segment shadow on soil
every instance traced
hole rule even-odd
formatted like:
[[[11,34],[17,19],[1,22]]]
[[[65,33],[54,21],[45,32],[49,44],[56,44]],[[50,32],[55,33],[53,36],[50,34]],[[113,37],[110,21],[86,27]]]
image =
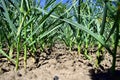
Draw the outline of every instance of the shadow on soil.
[[[95,73],[95,70],[90,70],[91,75],[91,79],[94,80],[120,80],[120,70],[116,70],[114,75],[111,74],[110,70],[101,71],[97,71],[97,73]]]

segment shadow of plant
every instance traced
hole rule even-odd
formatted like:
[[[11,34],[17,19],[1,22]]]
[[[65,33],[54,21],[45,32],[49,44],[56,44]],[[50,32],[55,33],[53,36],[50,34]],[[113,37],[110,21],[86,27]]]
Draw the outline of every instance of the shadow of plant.
[[[116,70],[114,75],[112,75],[112,72],[111,74],[110,69],[103,71],[99,71],[98,69],[97,73],[93,68],[92,70],[90,70],[91,75],[91,79],[94,80],[120,80],[120,70]]]

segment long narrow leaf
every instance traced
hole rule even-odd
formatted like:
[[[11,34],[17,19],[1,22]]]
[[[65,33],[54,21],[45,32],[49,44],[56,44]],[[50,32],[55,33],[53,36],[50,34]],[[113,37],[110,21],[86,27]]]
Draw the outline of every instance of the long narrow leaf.
[[[15,60],[10,57],[1,49],[0,50],[0,54],[1,54],[10,60],[14,62],[12,63],[15,63]]]
[[[23,45],[33,36],[36,32],[40,29],[47,19],[53,12],[57,7],[58,5],[59,7],[59,4],[57,5],[46,15],[40,20],[38,24],[40,25],[33,31],[33,33],[28,37],[30,38],[27,38]]]
[[[9,16],[9,14],[7,10],[7,8],[5,4],[4,0],[0,0],[2,1],[3,8],[5,12],[4,15],[7,21],[8,22],[11,29],[15,34],[17,30]]]

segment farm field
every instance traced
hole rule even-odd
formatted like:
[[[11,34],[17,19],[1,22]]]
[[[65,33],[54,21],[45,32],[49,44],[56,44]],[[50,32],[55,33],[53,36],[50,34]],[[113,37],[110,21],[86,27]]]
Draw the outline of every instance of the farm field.
[[[120,80],[120,1],[118,0],[61,0],[1,0],[0,3],[0,80]]]

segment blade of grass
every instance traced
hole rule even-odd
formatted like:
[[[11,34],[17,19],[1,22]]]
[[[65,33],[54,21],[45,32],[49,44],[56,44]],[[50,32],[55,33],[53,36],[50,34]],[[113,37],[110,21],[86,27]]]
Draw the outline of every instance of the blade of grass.
[[[17,62],[13,59],[8,55],[7,56],[7,52],[6,54],[1,48],[0,50],[0,54],[1,54],[11,61],[15,64]]]
[[[57,5],[46,15],[40,20],[38,24],[40,25],[33,31],[33,33],[28,37],[30,38],[26,38],[28,39],[22,44],[25,45],[25,44],[36,32],[40,29],[47,19],[53,12],[57,7],[58,5],[59,7],[59,4]]]
[[[4,15],[7,21],[8,22],[11,29],[15,34],[17,30],[9,16],[9,14],[5,3],[4,0],[0,0],[2,1],[3,8],[5,12]]]
[[[87,33],[93,37],[99,42],[111,53],[112,53],[112,52],[109,47],[109,46],[106,45],[104,40],[103,39],[101,35],[94,33],[86,27],[83,26],[83,25],[76,23],[71,20],[67,19],[61,19],[62,21],[66,21],[65,22],[70,24],[82,30]]]

